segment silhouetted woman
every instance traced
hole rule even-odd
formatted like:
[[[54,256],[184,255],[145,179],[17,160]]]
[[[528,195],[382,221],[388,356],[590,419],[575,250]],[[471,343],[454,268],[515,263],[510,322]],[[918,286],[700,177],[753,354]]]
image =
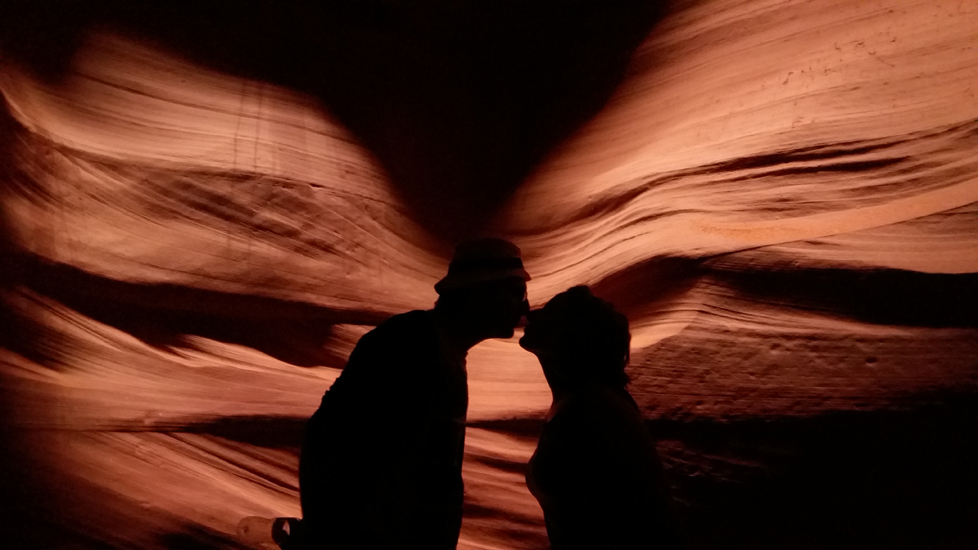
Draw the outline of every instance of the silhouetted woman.
[[[672,518],[657,450],[634,401],[625,388],[628,381],[624,368],[628,361],[630,336],[627,319],[608,303],[593,296],[588,288],[580,285],[554,297],[544,308],[529,313],[521,347],[537,355],[553,394],[553,403],[527,474],[527,485],[543,509],[552,550],[585,549],[672,549],[681,547]]]

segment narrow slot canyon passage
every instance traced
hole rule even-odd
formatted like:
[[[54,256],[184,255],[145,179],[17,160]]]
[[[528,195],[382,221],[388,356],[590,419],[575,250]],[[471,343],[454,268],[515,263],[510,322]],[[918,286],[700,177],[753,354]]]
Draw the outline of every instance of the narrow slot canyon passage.
[[[978,544],[978,124],[978,2],[918,0],[764,0],[409,2],[370,0],[162,3],[139,0],[13,1],[0,5],[0,448],[0,540],[14,548],[251,548],[234,534],[244,516],[300,516],[297,470],[303,428],[362,336],[393,314],[432,307],[456,243],[485,234],[510,239],[522,249],[534,309],[573,285],[586,285],[628,317],[632,336],[629,387],[657,444],[683,533],[694,549],[972,549]],[[464,516],[458,549],[549,549],[542,511],[523,480],[552,398],[537,358],[520,348],[513,339],[486,341],[469,351]]]

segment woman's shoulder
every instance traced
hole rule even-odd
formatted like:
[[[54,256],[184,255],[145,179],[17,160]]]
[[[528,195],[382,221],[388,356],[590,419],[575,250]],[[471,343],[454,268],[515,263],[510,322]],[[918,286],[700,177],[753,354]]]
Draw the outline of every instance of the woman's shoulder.
[[[591,411],[602,414],[621,415],[633,417],[640,416],[638,408],[631,396],[623,389],[616,389],[603,386],[593,386],[574,391],[567,396],[567,408],[578,412]]]
[[[561,404],[555,418],[563,423],[572,423],[583,427],[590,426],[597,430],[605,429],[610,426],[622,427],[627,426],[644,428],[644,421],[638,408],[630,396],[624,389],[619,390],[603,387],[594,387],[577,390],[567,395]]]
[[[613,465],[621,470],[622,475],[633,476],[656,462],[655,443],[637,407],[628,394],[612,389],[580,391],[569,398],[562,408],[552,419],[548,435],[579,455],[575,460],[591,463]]]

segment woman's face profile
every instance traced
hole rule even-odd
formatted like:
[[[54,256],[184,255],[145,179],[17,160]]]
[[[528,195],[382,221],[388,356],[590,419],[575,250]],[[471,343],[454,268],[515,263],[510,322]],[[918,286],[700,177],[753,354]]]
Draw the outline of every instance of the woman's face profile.
[[[535,354],[540,351],[545,339],[542,334],[545,327],[544,308],[535,310],[531,310],[525,315],[526,321],[523,336],[519,339],[519,344],[522,348]]]
[[[520,346],[538,356],[544,355],[552,356],[568,349],[572,342],[568,342],[569,324],[571,317],[566,298],[562,295],[557,295],[542,308],[530,311],[526,316],[527,320],[523,335],[519,342]]]
[[[526,316],[527,322],[519,345],[538,357],[546,377],[552,388],[594,383],[603,376],[607,365],[622,367],[627,360],[628,333],[627,320],[621,315],[614,311],[611,305],[593,296],[586,287],[575,287],[552,298],[543,308],[531,311]]]

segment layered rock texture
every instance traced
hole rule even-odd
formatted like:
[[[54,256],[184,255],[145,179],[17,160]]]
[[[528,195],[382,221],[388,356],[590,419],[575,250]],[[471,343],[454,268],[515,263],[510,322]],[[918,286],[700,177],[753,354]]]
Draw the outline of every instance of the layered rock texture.
[[[297,457],[302,428],[360,336],[392,313],[431,306],[455,242],[480,233],[510,237],[524,250],[535,307],[571,285],[587,284],[629,316],[633,334],[630,388],[658,439],[682,524],[692,548],[975,548],[978,542],[978,3],[972,0],[702,0],[670,4],[516,2],[492,4],[362,2],[247,4],[213,1],[191,8],[135,2],[11,3],[3,8],[0,226],[2,427],[4,540],[51,548],[238,548],[234,527],[243,516],[298,516]],[[466,514],[459,548],[547,548],[541,513],[522,480],[551,396],[536,361],[513,340],[482,343],[469,353],[470,408],[466,458]]]

